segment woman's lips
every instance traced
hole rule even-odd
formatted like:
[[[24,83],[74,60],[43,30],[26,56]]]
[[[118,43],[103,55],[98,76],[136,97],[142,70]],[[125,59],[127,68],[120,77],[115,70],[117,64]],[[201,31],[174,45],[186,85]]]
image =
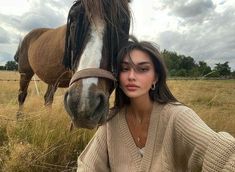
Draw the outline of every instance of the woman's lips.
[[[138,89],[138,86],[133,84],[128,84],[127,86],[126,84],[126,89],[129,91],[134,91]]]

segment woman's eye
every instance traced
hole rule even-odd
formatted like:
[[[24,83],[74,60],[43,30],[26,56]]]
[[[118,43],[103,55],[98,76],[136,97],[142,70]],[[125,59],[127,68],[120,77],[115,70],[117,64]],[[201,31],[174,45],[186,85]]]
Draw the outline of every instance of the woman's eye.
[[[148,71],[148,68],[143,68],[140,70],[144,71]]]
[[[121,68],[122,73],[124,71],[128,71],[130,69],[127,67],[121,67]]]
[[[138,68],[138,72],[147,72],[149,69],[145,67],[144,69],[143,67],[141,68],[142,67]]]

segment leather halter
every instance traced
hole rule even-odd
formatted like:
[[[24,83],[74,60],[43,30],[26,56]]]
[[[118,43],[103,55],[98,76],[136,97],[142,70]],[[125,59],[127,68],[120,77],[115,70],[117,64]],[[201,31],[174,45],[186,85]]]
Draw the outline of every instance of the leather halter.
[[[86,78],[96,77],[101,78],[105,78],[111,80],[115,82],[117,81],[114,75],[110,72],[106,70],[99,68],[88,68],[75,72],[75,73],[72,77],[70,81],[69,87],[70,86],[74,83],[81,79]]]

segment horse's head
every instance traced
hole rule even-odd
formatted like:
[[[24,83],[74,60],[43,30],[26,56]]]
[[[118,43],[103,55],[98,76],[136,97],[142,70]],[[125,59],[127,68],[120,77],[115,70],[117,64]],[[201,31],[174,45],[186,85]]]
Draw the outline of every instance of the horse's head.
[[[65,107],[72,119],[75,126],[85,128],[93,128],[104,122],[109,111],[109,97],[114,88],[115,77],[113,75],[115,72],[115,58],[120,48],[127,42],[129,33],[130,21],[130,14],[128,4],[128,0],[80,0],[75,3],[70,10],[68,19],[66,39],[65,54],[64,62],[66,66],[71,68],[74,72],[74,74],[70,82],[70,86],[65,95],[64,100]]]

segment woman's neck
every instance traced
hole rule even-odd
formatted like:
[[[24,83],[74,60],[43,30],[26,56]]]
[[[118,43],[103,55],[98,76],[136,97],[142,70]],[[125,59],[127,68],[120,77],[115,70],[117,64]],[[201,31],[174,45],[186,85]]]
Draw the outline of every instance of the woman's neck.
[[[128,108],[129,113],[134,117],[139,120],[143,121],[145,118],[149,118],[152,111],[153,105],[153,101],[150,100],[150,98],[141,98],[137,99],[131,99],[130,104],[130,106]]]

